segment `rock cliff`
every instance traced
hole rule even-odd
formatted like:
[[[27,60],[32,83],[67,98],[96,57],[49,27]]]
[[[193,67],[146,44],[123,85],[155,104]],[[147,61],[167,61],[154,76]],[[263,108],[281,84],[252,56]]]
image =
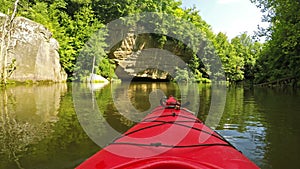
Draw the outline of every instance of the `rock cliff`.
[[[66,81],[67,77],[66,72],[62,68],[59,61],[59,52],[58,54],[59,45],[57,41],[52,37],[52,33],[48,30],[42,25],[23,17],[16,17],[13,23],[13,27],[11,37],[11,41],[9,46],[9,53],[7,59],[7,66],[15,60],[15,69],[9,79],[17,81],[26,81],[30,80],[36,82],[40,81],[44,81],[61,82]],[[2,37],[3,31],[3,25],[7,16],[1,13],[0,14],[0,37]],[[2,66],[3,58],[0,58],[1,63],[0,66],[2,72]]]
[[[174,73],[175,67],[185,67],[182,62],[188,63],[191,58],[192,54],[182,49],[178,50],[177,45],[172,42],[168,42],[164,45],[163,49],[160,49],[158,40],[153,37],[149,34],[138,35],[138,36],[133,33],[128,32],[126,38],[122,40],[116,49],[110,54],[110,58],[115,60],[118,66],[116,70],[116,74],[119,78],[124,80],[133,78],[133,76],[135,80],[143,80],[166,81],[171,80]]]

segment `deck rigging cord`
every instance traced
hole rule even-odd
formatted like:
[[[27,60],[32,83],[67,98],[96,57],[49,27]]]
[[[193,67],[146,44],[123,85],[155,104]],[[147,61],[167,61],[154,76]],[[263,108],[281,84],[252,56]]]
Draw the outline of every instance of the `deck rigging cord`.
[[[159,147],[178,148],[189,148],[194,147],[213,146],[226,146],[231,147],[235,149],[238,149],[234,146],[218,133],[212,129],[213,133],[207,131],[199,128],[193,127],[189,125],[183,124],[186,123],[203,123],[203,122],[196,118],[191,117],[178,114],[179,113],[172,112],[172,113],[165,115],[159,115],[150,117],[145,119],[138,123],[152,123],[154,122],[159,124],[155,124],[141,128],[135,130],[124,134],[118,137],[112,142],[111,141],[110,145],[122,145],[143,146]],[[200,144],[180,145],[168,145],[160,143],[153,143],[145,144],[141,143],[125,142],[116,142],[120,139],[126,136],[128,136],[134,133],[135,133],[159,126],[165,125],[168,124],[172,124],[177,125],[195,130],[212,136],[216,138],[225,142],[225,143],[204,144]],[[153,119],[163,118],[165,117],[179,117],[187,119],[188,120],[173,120],[169,121],[159,120],[150,120]],[[193,114],[191,112],[187,111],[184,112],[190,113]],[[158,110],[153,110],[156,111]]]

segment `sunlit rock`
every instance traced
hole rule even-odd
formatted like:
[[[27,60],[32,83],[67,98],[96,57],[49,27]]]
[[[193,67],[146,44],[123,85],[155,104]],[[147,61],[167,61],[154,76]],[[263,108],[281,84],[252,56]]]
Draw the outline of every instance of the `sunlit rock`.
[[[110,56],[110,58],[114,59],[117,64],[116,75],[121,79],[125,80],[132,79],[133,77],[137,80],[144,80],[167,81],[172,79],[171,74],[175,72],[175,67],[184,67],[184,65],[177,63],[179,59],[186,63],[191,59],[191,55],[187,52],[183,50],[179,50],[173,42],[169,42],[164,45],[164,48],[158,51],[160,49],[158,41],[152,36],[147,34],[141,35],[136,35],[130,32],[128,32],[126,38],[122,40],[118,46]],[[170,60],[170,55],[177,56],[178,59],[174,60]],[[161,70],[165,68],[166,70]],[[165,71],[167,70],[171,72]]]
[[[15,58],[15,69],[9,79],[17,81],[46,81],[59,82],[66,81],[67,77],[66,73],[61,66],[58,52],[59,46],[58,42],[52,37],[52,33],[46,28],[40,24],[23,17],[16,17],[13,23],[13,28],[11,32],[11,39],[9,47],[8,45],[9,53],[7,59],[7,66],[9,66]],[[1,13],[0,16],[0,35],[4,34],[3,33],[3,25],[7,16]],[[2,67],[3,58],[0,58],[1,62],[0,67]]]

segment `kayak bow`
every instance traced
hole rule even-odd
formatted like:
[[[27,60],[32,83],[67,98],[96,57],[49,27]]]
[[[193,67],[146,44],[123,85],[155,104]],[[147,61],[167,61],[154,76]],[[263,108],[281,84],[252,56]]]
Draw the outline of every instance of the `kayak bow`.
[[[175,98],[171,96],[167,99],[161,100],[161,105],[156,108],[140,122],[116,139],[109,145],[88,159],[77,167],[77,169],[102,169],[106,168],[121,169],[137,168],[142,169],[160,169],[164,168],[189,169],[257,169],[258,167],[246,157],[224,138],[215,131],[208,127],[188,110],[182,107]]]

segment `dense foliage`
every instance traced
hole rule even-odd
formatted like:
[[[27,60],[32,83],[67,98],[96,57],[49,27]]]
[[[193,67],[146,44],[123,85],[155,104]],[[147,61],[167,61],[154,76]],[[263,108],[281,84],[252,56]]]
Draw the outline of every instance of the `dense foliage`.
[[[174,53],[179,53],[183,55],[189,55],[190,60],[186,61],[196,77],[191,78],[200,81],[204,78],[209,78],[213,69],[213,65],[209,62],[211,56],[217,54],[220,58],[223,64],[227,80],[232,81],[239,81],[254,78],[255,64],[261,49],[262,45],[253,41],[246,33],[239,35],[230,41],[226,35],[222,33],[216,35],[212,32],[211,28],[201,17],[195,8],[182,9],[181,5],[181,1],[174,0],[92,0],[85,1],[83,0],[55,0],[51,1],[35,0],[26,1],[20,0],[19,15],[27,17],[46,26],[53,34],[60,44],[60,62],[71,80],[74,70],[84,67],[88,67],[91,65],[75,65],[79,55],[83,53],[86,59],[93,60],[100,63],[95,71],[108,79],[113,77],[114,62],[109,58],[108,51],[104,50],[107,45],[105,42],[105,37],[108,33],[102,28],[111,21],[121,17],[143,12],[158,12],[157,17],[162,17],[161,13],[170,14],[192,24],[194,26],[183,25],[177,21],[166,21],[165,23],[157,24],[155,29],[159,29],[161,32],[170,33],[183,39],[189,39],[192,45],[188,44],[186,45],[176,39],[162,35],[154,35],[153,38],[157,40],[157,47],[167,49]],[[94,38],[98,40],[100,49],[90,49],[82,50],[84,46],[88,44],[88,40]],[[0,0],[1,5],[0,11],[6,13],[13,3],[7,0]],[[205,44],[202,48],[200,53],[194,52],[198,44]],[[99,29],[96,37],[90,37]],[[178,69],[178,74],[186,71]],[[183,73],[179,78],[187,78]],[[102,60],[98,59],[102,55]],[[201,35],[201,40],[198,39]],[[190,74],[185,75],[190,77]],[[197,57],[201,55],[200,59]]]
[[[300,60],[300,2],[296,0],[252,0],[264,13],[264,21],[269,23],[269,28],[261,28],[259,32],[258,31],[258,36],[266,36],[268,40],[264,47],[258,60],[256,78],[257,82],[271,81],[281,79],[281,78],[298,77],[300,76],[300,66],[299,68]]]

